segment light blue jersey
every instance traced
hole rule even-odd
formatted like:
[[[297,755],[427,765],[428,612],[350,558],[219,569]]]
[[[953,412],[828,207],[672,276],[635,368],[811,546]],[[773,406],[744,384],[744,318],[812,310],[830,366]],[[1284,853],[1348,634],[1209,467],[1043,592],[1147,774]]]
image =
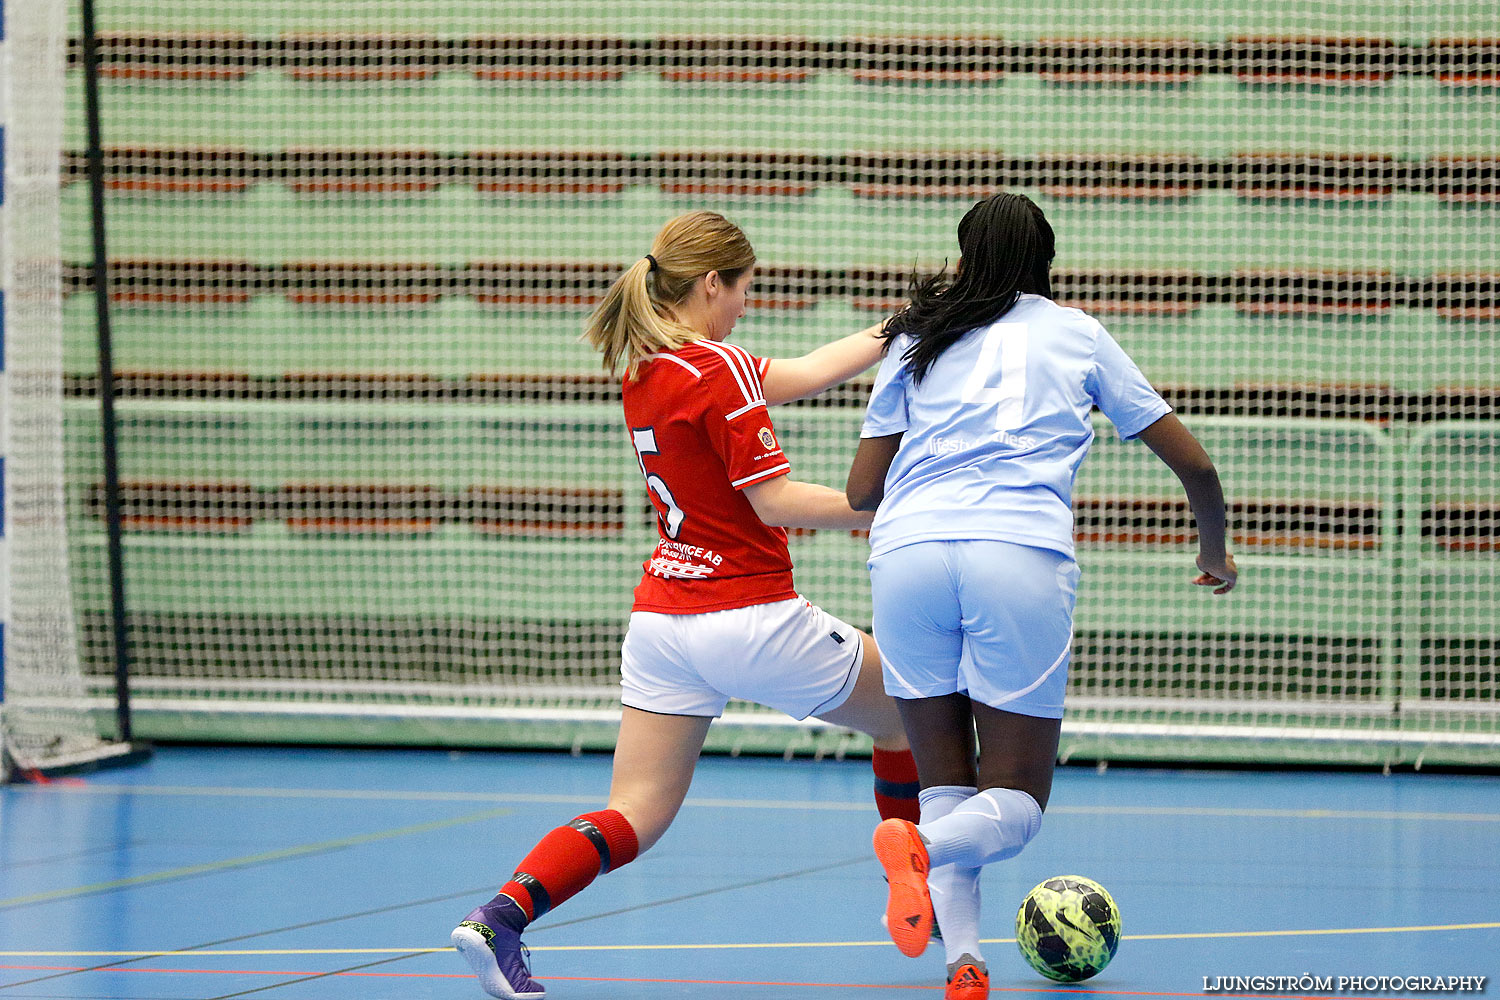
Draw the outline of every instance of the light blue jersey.
[[[885,492],[871,531],[872,556],[923,540],[996,539],[1073,554],[1072,490],[1076,475],[1094,437],[1089,415],[1096,404],[1126,439],[1134,437],[1171,409],[1098,321],[1076,309],[1061,307],[1041,296],[1026,294],[999,321],[965,334],[940,356],[921,383],[915,385],[903,359],[912,339],[897,336],[879,370],[862,429],[863,438],[905,433],[885,481]]]

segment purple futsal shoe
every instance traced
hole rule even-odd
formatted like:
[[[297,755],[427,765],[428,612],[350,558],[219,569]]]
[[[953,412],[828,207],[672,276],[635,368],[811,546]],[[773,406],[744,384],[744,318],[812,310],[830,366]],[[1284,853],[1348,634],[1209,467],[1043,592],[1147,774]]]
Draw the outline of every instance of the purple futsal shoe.
[[[530,954],[520,940],[520,934],[527,922],[524,911],[508,897],[502,896],[498,900],[473,910],[452,932],[451,941],[473,970],[486,993],[503,1000],[540,1000],[546,996],[544,987],[532,978],[526,962]]]

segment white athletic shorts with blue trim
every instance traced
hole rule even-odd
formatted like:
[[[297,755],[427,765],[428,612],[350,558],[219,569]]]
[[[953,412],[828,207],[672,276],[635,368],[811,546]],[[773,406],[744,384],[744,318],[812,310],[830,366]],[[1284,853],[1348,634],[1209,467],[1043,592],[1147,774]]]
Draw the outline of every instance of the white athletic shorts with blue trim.
[[[863,645],[861,632],[799,597],[794,599],[721,611],[683,615],[633,611],[622,651],[622,703],[626,706],[660,714],[718,717],[731,698],[760,703],[799,719],[832,711],[848,699],[858,677]]]
[[[885,690],[894,697],[912,699],[961,693],[1000,710],[1042,718],[1061,718],[1072,640],[1072,622],[1079,571],[1075,561],[1061,552],[1003,541],[1001,540],[922,541],[892,549],[870,560],[875,636],[882,654]]]

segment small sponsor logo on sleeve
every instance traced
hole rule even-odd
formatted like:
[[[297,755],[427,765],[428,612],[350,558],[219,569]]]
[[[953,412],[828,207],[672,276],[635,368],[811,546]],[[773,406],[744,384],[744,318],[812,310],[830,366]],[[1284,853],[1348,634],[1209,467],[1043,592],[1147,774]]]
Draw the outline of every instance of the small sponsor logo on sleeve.
[[[769,427],[761,427],[758,432],[758,438],[763,447],[769,450],[774,450],[778,447],[776,439],[772,431]]]

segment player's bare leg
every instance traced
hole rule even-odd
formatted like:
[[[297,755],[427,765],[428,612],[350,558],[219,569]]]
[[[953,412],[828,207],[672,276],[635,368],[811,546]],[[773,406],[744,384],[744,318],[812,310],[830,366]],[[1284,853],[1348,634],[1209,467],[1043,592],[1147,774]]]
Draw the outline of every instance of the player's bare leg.
[[[977,784],[980,790],[995,788],[1019,789],[1030,795],[1044,811],[1050,796],[1060,738],[1061,720],[1028,716],[1004,711],[979,702],[971,702],[971,708],[978,736],[980,755]]]
[[[909,750],[908,740],[894,699],[885,693],[879,652],[873,636],[861,631],[863,650],[859,676],[854,689],[846,701],[836,709],[818,716],[822,721],[863,732],[871,736],[875,747],[880,750],[897,752]]]
[[[985,864],[1014,856],[1036,835],[1050,791],[1060,731],[1060,720],[1031,717],[996,709],[958,693],[930,698],[901,700],[898,705],[909,732],[923,783],[924,821],[912,831],[925,845],[931,873],[932,904],[943,924],[949,965],[960,970],[966,960],[981,960],[978,948],[978,872]],[[914,950],[918,943],[914,938],[905,943]],[[919,901],[905,903],[920,910]]]
[[[895,700],[885,693],[878,648],[872,636],[861,631],[863,650],[859,676],[849,698],[835,710],[818,716],[823,721],[864,732],[871,736],[874,746],[872,765],[875,773],[875,797],[882,820],[895,820],[913,824],[920,818],[919,785],[917,770]],[[928,936],[941,937],[936,924],[931,919],[930,907],[924,907],[926,915],[917,933],[924,945]],[[882,919],[889,926],[890,917],[888,912]]]
[[[939,785],[976,785],[979,789],[1010,788],[1026,792],[1044,809],[1049,798],[1060,735],[1060,720],[1021,715],[972,701],[963,693],[920,699],[898,699],[899,711],[912,738],[912,749],[924,787]]]
[[[673,821],[686,795],[712,718],[656,714],[625,706],[615,752],[608,808],[623,813],[635,831],[642,854],[655,844]]]
[[[525,857],[493,900],[471,912],[452,934],[453,943],[475,973],[486,993],[503,1000],[543,1000],[546,990],[531,976],[520,936],[530,922],[585,888],[598,876],[628,863],[656,842],[671,823],[685,797],[711,719],[663,715],[624,708],[608,808],[577,817],[547,834]]]
[[[911,746],[923,787],[942,786],[977,786],[975,727],[971,701],[965,693],[954,694],[918,699],[896,699],[897,709],[910,736]]]
[[[920,816],[918,773],[895,702],[884,690],[879,651],[872,636],[862,632],[862,660],[854,688],[847,700],[836,709],[817,716],[823,721],[864,732],[873,738],[872,764],[877,809],[882,819],[898,818],[916,822]]]

